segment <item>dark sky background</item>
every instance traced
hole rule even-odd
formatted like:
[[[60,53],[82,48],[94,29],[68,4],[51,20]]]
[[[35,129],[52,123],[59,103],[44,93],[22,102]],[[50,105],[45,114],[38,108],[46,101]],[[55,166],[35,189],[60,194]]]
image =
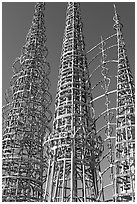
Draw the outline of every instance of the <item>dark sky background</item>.
[[[35,3],[31,2],[3,2],[2,5],[2,69],[3,101],[2,99],[3,105],[5,104],[4,99],[4,95],[5,91],[9,86],[12,75],[12,64],[16,57],[20,56],[21,49],[25,42],[25,38],[31,24],[34,8]],[[47,59],[51,66],[51,75],[50,73],[51,87],[50,91],[54,99],[56,92],[57,79],[61,49],[65,23],[65,17],[67,2],[47,2],[45,12],[45,23],[47,30],[47,46],[49,53]],[[86,49],[87,51],[95,45],[100,41],[101,34],[104,38],[114,33],[112,16],[114,15],[113,8],[113,2],[81,2],[82,19],[84,26],[83,30],[84,34]],[[127,52],[130,64],[131,69],[134,76],[134,55],[135,45],[134,47],[135,39],[135,4],[132,2],[118,2],[116,4],[117,10],[121,17],[121,21],[124,26],[123,29],[124,37],[126,44]]]

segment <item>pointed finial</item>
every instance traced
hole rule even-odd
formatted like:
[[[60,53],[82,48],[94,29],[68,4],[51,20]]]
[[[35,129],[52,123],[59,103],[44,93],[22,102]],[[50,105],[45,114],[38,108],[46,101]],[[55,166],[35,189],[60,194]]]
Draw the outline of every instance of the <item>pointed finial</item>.
[[[113,4],[114,11],[114,15],[113,19],[115,23],[113,27],[115,28],[113,29],[122,28],[123,26],[120,21],[120,17],[117,12],[116,7],[116,6],[117,5]]]
[[[101,34],[100,40],[101,38],[101,42],[99,48],[99,50],[100,48],[102,52],[103,48],[103,38]]]
[[[103,40],[103,38],[101,34],[101,43]]]
[[[114,4],[113,3],[114,13],[117,14],[116,5]]]
[[[115,19],[119,20],[119,16],[117,12],[116,6],[117,5],[113,4],[114,11],[115,17]]]

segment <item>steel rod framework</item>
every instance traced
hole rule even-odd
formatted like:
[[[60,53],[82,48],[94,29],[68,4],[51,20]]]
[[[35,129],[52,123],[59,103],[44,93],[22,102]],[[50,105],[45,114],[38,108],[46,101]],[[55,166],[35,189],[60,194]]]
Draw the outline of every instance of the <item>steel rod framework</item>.
[[[94,103],[95,117],[94,122],[96,126],[96,135],[101,135],[103,142],[104,150],[98,161],[95,166],[96,171],[97,175],[97,180],[99,192],[98,196],[97,201],[113,201],[117,202],[131,201],[135,201],[135,118],[134,111],[135,105],[134,84],[129,65],[125,47],[125,43],[123,37],[122,31],[122,27],[119,16],[117,13],[115,5],[114,4],[114,8],[115,14],[113,19],[114,21],[114,28],[117,32],[104,40],[101,36],[101,42],[88,51],[87,54],[90,55],[92,51],[99,48],[102,51],[98,51],[96,55],[91,57],[92,58],[89,62],[89,65],[92,66],[92,72],[89,77],[90,78],[86,81],[90,81],[92,85],[91,89],[93,98],[91,103]],[[101,56],[100,64],[93,69],[95,61],[96,60],[98,64],[98,61]],[[112,45],[107,46],[108,41],[112,41]],[[115,43],[112,40],[112,38],[116,38]],[[115,51],[115,58],[113,59],[113,54]],[[108,55],[112,58],[108,60]]]
[[[126,52],[125,45],[121,28],[122,28],[121,22],[118,14],[114,5],[115,13],[114,20],[115,24],[114,25],[114,30],[115,28],[117,33],[118,53],[118,61],[117,84],[117,89],[116,120],[117,125],[116,128],[116,142],[115,149],[116,147],[115,158],[116,171],[115,174],[115,183],[116,187],[114,198],[117,201],[135,201],[135,191],[134,193],[135,187],[135,109],[134,111],[135,105],[134,84],[130,69]],[[122,104],[127,106],[125,108],[121,108]]]
[[[49,148],[50,161],[47,180],[45,200],[57,202],[68,201],[82,202],[89,201],[87,202],[95,201],[98,195],[97,180],[95,168],[95,164],[102,151],[102,143],[101,138],[95,136],[95,125],[93,125],[93,118],[90,112],[94,110],[93,105],[88,103],[92,100],[90,87],[90,83],[85,83],[89,77],[84,41],[82,31],[82,25],[80,13],[79,3],[72,2],[68,4],[66,16],[66,24],[63,43],[57,91],[55,103],[55,112],[53,124],[53,131],[49,138],[45,141],[45,145]]]
[[[49,88],[49,81],[47,77],[50,71],[50,67],[46,60],[47,53],[44,20],[44,15],[45,3],[36,3],[34,15],[32,21],[32,25],[26,38],[26,43],[23,47],[22,52],[20,57],[16,59],[13,65],[13,70],[14,74],[11,80],[11,86],[6,95],[7,105],[3,107],[3,161],[2,165],[3,169],[3,192],[2,197],[3,201],[14,201],[18,202],[35,201],[43,201],[43,184],[46,174],[46,160],[44,154],[43,142],[46,134],[50,132],[49,123],[51,120],[51,113],[49,110],[49,106],[51,102],[51,96],[48,90]]]
[[[46,59],[47,54],[44,15],[45,3],[36,3],[32,24],[26,39],[26,43],[23,47],[21,54],[15,61],[13,65],[13,70],[14,74],[11,80],[11,86],[6,95],[6,100],[7,104],[3,108],[3,160],[2,164],[3,170],[3,190],[2,197],[3,201],[24,202],[32,201],[37,202],[41,201],[50,202],[85,202],[102,201],[106,202],[111,201],[116,202],[135,201],[135,101],[134,84],[129,65],[119,16],[114,5],[114,29],[117,32],[106,38],[101,37],[101,41],[86,53],[83,34],[83,28],[81,18],[80,3],[69,1],[66,14],[66,22],[60,64],[56,98],[55,99],[55,112],[53,120],[53,128],[52,133],[49,127],[52,117],[49,107],[52,101],[49,91],[49,81],[48,76],[50,72],[50,67]],[[92,51],[98,52],[92,56]],[[87,56],[91,56],[90,60],[87,60]],[[91,65],[92,71],[89,70]]]

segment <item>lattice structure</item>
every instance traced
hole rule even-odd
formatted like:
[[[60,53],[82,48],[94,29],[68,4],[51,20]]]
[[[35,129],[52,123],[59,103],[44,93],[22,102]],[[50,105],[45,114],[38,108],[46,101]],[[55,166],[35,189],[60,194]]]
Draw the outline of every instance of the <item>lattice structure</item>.
[[[20,57],[16,59],[13,65],[13,70],[14,74],[11,80],[11,86],[6,95],[7,105],[3,107],[3,167],[3,201],[18,201],[22,202],[31,201],[43,201],[43,184],[45,177],[46,163],[44,153],[43,143],[45,134],[50,131],[48,126],[51,119],[51,113],[49,110],[49,106],[51,102],[51,96],[49,92],[49,83],[48,76],[50,69],[49,65],[46,61],[47,54],[45,29],[44,22],[44,15],[45,3],[37,3],[35,6],[35,12],[32,21],[32,25],[26,39],[26,43],[23,47],[22,52]]]
[[[48,201],[60,202],[65,201],[65,202],[70,201],[80,202],[86,201],[90,202],[96,200],[98,194],[96,170],[95,169],[95,164],[102,152],[102,144],[101,137],[96,137],[95,125],[93,125],[94,117],[94,110],[93,105],[88,103],[92,100],[90,85],[88,81],[89,76],[83,36],[82,31],[82,25],[80,13],[79,3],[73,2],[69,2],[66,15],[66,24],[63,43],[58,82],[57,93],[55,103],[55,112],[53,124],[53,133],[46,139],[45,144],[48,148],[49,162],[49,166],[47,176],[47,181],[45,189],[45,200]]]
[[[104,150],[96,165],[97,180],[99,192],[98,196],[97,201],[114,201],[118,202],[129,201],[135,201],[135,129],[135,119],[134,110],[135,106],[134,95],[134,90],[133,77],[132,77],[127,57],[122,31],[122,26],[114,4],[115,15],[113,19],[115,23],[114,24],[114,28],[116,31],[116,33],[104,39],[101,36],[101,42],[86,53],[92,55],[97,49],[97,53],[95,55],[93,54],[92,58],[89,63],[89,65],[91,64],[93,70],[94,65],[95,67],[90,76],[90,80],[92,85],[92,99],[91,103],[94,103],[95,113],[95,117],[94,122],[96,125],[96,136],[101,135],[103,142],[104,146]],[[101,62],[99,65],[98,62],[101,56]],[[98,47],[100,50],[98,53]]]
[[[129,201],[135,201],[135,118],[134,111],[135,107],[133,78],[131,74],[125,47],[122,31],[122,26],[114,4],[114,28],[117,32],[106,38],[101,37],[101,41],[86,53],[85,49],[79,3],[73,2],[69,2],[66,15],[66,24],[63,42],[55,106],[55,113],[53,123],[53,130],[50,135],[49,123],[53,117],[48,107],[52,100],[49,91],[49,81],[48,76],[50,71],[50,67],[46,60],[47,53],[44,20],[44,15],[45,3],[37,3],[36,5],[31,27],[26,39],[26,43],[23,47],[21,56],[14,61],[13,68],[14,75],[11,80],[11,86],[6,95],[6,100],[7,104],[3,108],[3,201],[20,201],[24,202],[31,201],[44,201],[63,202],[68,202],[73,201],[77,202],[110,201],[118,202]],[[89,56],[90,60],[88,64],[86,56]],[[89,72],[90,65],[92,70],[91,75]]]
[[[116,170],[115,175],[116,189],[114,197],[116,201],[134,201],[135,194],[134,189],[135,191],[135,114],[135,102],[134,87],[133,78],[130,70],[127,56],[126,52],[125,45],[121,29],[122,25],[120,24],[119,17],[115,8],[115,13],[114,20],[115,22],[114,27],[117,32],[118,54],[118,63],[117,86],[117,106],[116,112],[117,110],[116,121],[116,142],[115,149],[116,147],[115,160]]]

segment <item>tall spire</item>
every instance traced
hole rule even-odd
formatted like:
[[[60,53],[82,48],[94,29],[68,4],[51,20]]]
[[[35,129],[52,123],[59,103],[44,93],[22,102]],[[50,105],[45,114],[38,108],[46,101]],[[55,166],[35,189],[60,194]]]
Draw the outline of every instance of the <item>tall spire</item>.
[[[93,110],[93,106],[89,107],[89,102],[91,101],[90,82],[86,83],[89,77],[85,52],[84,40],[82,30],[82,26],[80,10],[80,4],[75,2],[68,3],[66,18],[66,24],[62,49],[58,82],[55,104],[55,112],[53,124],[53,133],[47,140],[45,143],[49,148],[50,155],[48,172],[47,177],[47,181],[45,193],[46,197],[46,201],[65,202],[73,201],[77,202],[92,201],[96,200],[98,190],[96,184],[95,160],[96,160],[101,152],[101,148],[97,144],[99,138],[95,138],[95,127],[93,124],[93,119],[90,112]],[[94,149],[94,145],[96,142],[96,149]]]
[[[134,87],[133,78],[131,74],[122,31],[122,25],[118,13],[114,4],[114,26],[116,33],[106,38],[101,38],[101,42],[96,45],[87,52],[92,54],[92,58],[89,63],[90,65],[92,62],[92,72],[90,75],[90,79],[92,83],[92,95],[95,109],[96,135],[100,134],[102,138],[104,146],[103,152],[99,158],[99,160],[96,164],[96,168],[98,188],[98,197],[96,201],[101,201],[105,202],[116,201],[122,202],[123,201],[135,201],[135,119],[134,110],[135,106],[134,97]],[[102,50],[98,52],[98,48]],[[101,56],[101,62],[99,57]],[[94,57],[94,52],[96,54]]]
[[[116,125],[117,123],[116,130],[116,144],[115,163],[116,167],[115,176],[115,190],[114,201],[134,201],[135,197],[135,191],[134,193],[135,185],[135,112],[134,114],[135,108],[135,101],[133,77],[132,77],[127,56],[126,51],[125,44],[122,31],[122,25],[120,22],[120,18],[116,10],[116,6],[114,4],[114,12],[115,14],[113,19],[115,23],[113,28],[117,31],[118,54],[118,61],[117,84],[117,108]]]
[[[21,54],[21,56],[16,59],[13,65],[13,70],[14,74],[11,80],[11,86],[6,95],[7,105],[3,107],[3,172],[3,201],[22,202],[35,201],[35,202],[43,200],[43,185],[45,168],[46,162],[44,156],[43,142],[46,132],[50,131],[48,124],[51,120],[51,113],[49,110],[49,106],[51,102],[51,97],[48,90],[49,88],[49,81],[47,77],[49,73],[50,69],[49,65],[46,61],[47,49],[45,45],[46,39],[44,23],[44,15],[45,3],[36,3],[32,24],[26,39],[26,43],[23,47]]]

